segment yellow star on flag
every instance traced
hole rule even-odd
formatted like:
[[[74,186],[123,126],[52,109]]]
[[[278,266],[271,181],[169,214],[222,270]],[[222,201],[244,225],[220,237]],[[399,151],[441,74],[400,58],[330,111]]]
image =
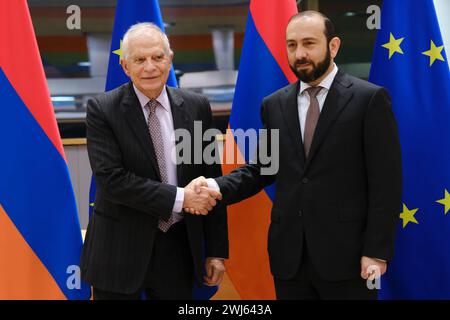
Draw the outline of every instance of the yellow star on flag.
[[[443,45],[437,48],[433,41],[432,39],[431,41],[431,46],[430,50],[423,52],[422,53],[422,54],[430,57],[430,66],[432,66],[436,59],[437,60],[445,61],[441,53],[444,47]]]
[[[390,41],[382,46],[383,47],[389,50],[389,60],[396,52],[402,54],[403,54],[403,52],[400,46],[400,45],[404,39],[404,38],[395,39],[395,38],[391,32],[390,35]]]
[[[120,48],[116,50],[113,51],[113,53],[119,56],[119,62],[120,64],[120,60],[122,57],[122,46],[123,42],[121,39],[120,44]]]
[[[445,188],[445,193],[444,198],[436,201],[436,202],[444,205],[445,207],[445,213],[446,215],[450,208],[450,195],[446,189]]]
[[[409,222],[410,222],[418,224],[418,222],[415,218],[414,216],[418,210],[418,208],[410,210],[409,210],[405,204],[403,204],[403,211],[404,212],[400,213],[400,218],[403,219],[403,227],[404,229]]]

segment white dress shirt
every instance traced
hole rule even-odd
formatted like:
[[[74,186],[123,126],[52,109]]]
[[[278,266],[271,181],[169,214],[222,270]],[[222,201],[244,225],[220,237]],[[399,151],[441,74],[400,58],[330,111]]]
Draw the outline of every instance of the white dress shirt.
[[[164,87],[160,95],[156,99],[163,107],[156,107],[155,113],[159,120],[161,127],[161,133],[164,138],[164,154],[167,172],[168,184],[176,186],[178,185],[176,164],[172,159],[171,153],[175,148],[175,142],[173,120],[169,99],[167,94],[166,87]],[[150,99],[133,84],[134,89],[141,105],[145,118],[147,124],[150,111],[145,107]],[[184,188],[177,187],[176,199],[173,208],[173,213],[179,213],[182,211],[182,207],[184,200]],[[177,220],[181,219],[178,214],[174,217]]]
[[[308,93],[305,90],[311,86],[304,82],[300,82],[300,88],[297,99],[300,124],[302,141],[304,141],[304,133],[305,127],[306,117],[310,102],[310,98]],[[338,71],[336,64],[334,64],[333,69],[320,83],[318,86],[323,87],[316,96],[319,104],[319,108],[321,113],[326,98],[328,94],[330,88]]]

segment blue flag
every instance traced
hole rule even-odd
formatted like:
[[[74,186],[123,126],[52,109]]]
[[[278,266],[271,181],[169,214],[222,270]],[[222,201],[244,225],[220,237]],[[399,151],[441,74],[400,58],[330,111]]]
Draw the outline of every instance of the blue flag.
[[[119,62],[120,61],[123,37],[127,30],[134,24],[142,22],[151,22],[157,25],[165,33],[164,25],[158,2],[157,0],[117,0],[114,26],[112,36],[111,46],[105,91],[110,91],[130,81],[129,77],[125,74]],[[199,287],[194,285],[194,298],[200,300],[210,299],[218,290],[217,286],[211,287],[205,286]],[[89,195],[89,217],[92,213],[95,197],[96,184],[93,175],[92,177]],[[177,83],[172,66],[167,83],[168,86],[177,87]]]
[[[382,10],[381,21],[382,28],[378,33],[369,81],[387,88],[392,96],[393,110],[397,119],[402,149],[403,171],[403,206],[398,227],[394,258],[381,282],[380,299],[450,299],[450,214],[446,214],[450,208],[450,119],[450,73],[434,6],[433,0],[385,0]]]

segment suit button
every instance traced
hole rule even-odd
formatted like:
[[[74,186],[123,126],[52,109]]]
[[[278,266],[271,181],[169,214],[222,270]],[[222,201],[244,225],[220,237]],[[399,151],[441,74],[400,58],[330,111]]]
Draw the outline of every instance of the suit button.
[[[304,211],[300,210],[299,209],[298,214],[301,218],[303,216],[303,212]]]
[[[302,183],[305,184],[307,184],[309,181],[309,179],[305,177],[305,178],[302,179]]]

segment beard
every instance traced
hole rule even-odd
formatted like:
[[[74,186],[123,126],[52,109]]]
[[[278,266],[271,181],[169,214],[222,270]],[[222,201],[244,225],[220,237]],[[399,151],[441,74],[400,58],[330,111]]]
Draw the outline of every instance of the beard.
[[[324,75],[328,69],[330,65],[331,61],[331,55],[330,50],[328,45],[327,50],[325,58],[323,60],[316,63],[308,59],[296,60],[292,66],[290,63],[290,68],[300,81],[305,83],[309,83],[314,81]],[[300,64],[304,64],[308,63],[312,66],[312,70],[298,70],[297,68]]]

